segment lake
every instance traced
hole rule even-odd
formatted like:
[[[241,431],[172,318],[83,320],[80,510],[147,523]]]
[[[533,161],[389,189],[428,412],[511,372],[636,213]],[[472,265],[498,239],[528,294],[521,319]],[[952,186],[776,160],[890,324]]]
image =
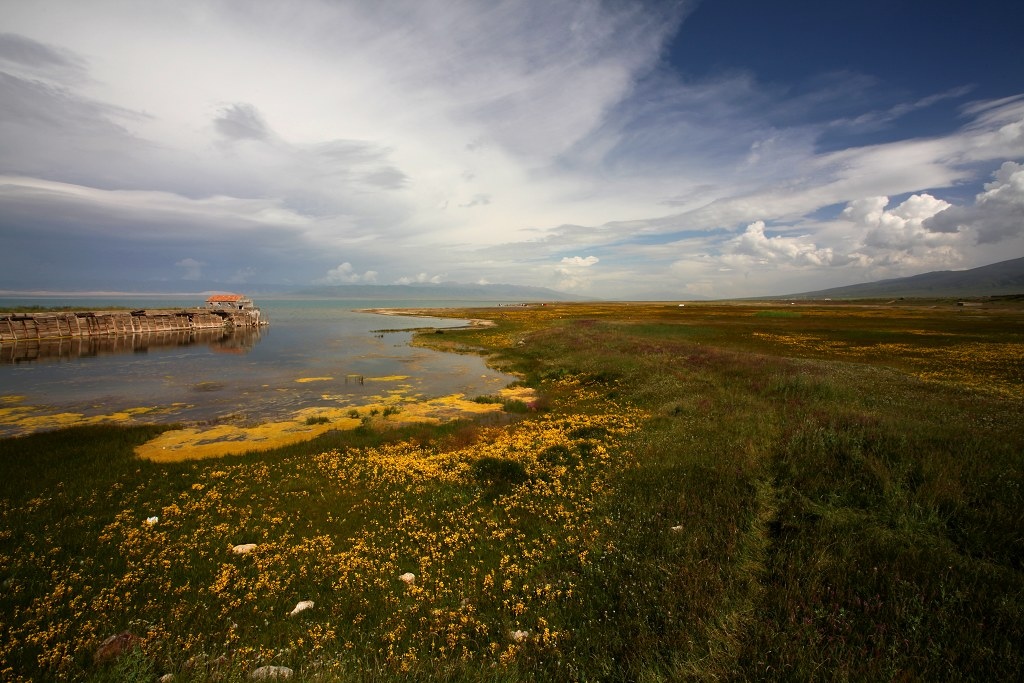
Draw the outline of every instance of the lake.
[[[5,346],[0,351],[0,437],[48,428],[99,421],[212,423],[224,420],[254,422],[279,419],[306,408],[360,406],[386,395],[421,399],[458,394],[469,397],[495,393],[516,379],[488,368],[478,356],[445,353],[409,346],[413,327],[451,328],[465,325],[467,321],[361,313],[356,308],[421,308],[424,302],[271,299],[255,301],[271,325],[222,338],[220,334],[171,334],[149,338],[66,339],[50,357]],[[83,306],[91,308],[180,308],[200,305],[196,299],[158,299],[147,297],[130,299],[38,298],[0,299],[0,312],[16,306]],[[481,302],[445,302],[449,305],[480,306]]]

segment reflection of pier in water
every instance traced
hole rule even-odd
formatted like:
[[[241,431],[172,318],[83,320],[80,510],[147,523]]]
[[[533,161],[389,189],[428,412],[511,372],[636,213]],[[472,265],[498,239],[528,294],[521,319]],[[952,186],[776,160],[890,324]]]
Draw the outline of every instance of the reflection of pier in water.
[[[0,342],[0,363],[6,364],[47,360],[68,360],[78,358],[124,353],[145,353],[150,350],[206,344],[215,352],[243,354],[251,350],[259,341],[262,331],[262,327],[222,328],[212,329],[181,330],[108,336],[91,336],[44,339],[29,339],[13,342]]]

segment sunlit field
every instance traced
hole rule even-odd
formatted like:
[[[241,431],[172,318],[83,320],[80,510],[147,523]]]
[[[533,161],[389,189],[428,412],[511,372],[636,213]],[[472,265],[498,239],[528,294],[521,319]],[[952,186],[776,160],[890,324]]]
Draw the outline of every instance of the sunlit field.
[[[1024,308],[1013,300],[966,308],[945,301],[884,304],[578,304],[429,311],[433,315],[492,320],[495,326],[421,334],[415,342],[452,352],[481,353],[497,368],[517,374],[532,400],[505,403],[504,418],[415,425],[377,420],[344,431],[325,428],[315,440],[265,452],[159,464],[135,453],[167,427],[78,427],[0,441],[0,676],[1,680],[241,681],[287,669],[299,681],[1012,680],[1024,667]],[[119,654],[101,643],[125,633]]]

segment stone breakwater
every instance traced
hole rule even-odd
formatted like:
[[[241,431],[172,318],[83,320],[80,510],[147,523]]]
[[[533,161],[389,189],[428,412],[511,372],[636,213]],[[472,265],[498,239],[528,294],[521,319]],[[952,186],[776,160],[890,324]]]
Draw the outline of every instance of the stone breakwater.
[[[192,309],[113,311],[46,312],[34,313],[0,313],[0,343],[10,343],[80,337],[119,336],[165,332],[229,329],[259,326],[266,323],[261,320],[258,309],[232,310],[201,308]]]

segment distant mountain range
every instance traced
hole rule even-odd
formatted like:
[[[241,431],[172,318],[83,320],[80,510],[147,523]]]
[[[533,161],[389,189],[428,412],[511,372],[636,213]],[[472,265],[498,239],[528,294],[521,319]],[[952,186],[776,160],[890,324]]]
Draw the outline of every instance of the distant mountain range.
[[[541,287],[506,284],[467,284],[454,282],[381,285],[351,284],[297,288],[287,285],[222,283],[213,281],[195,282],[189,281],[189,290],[193,292],[238,291],[256,297],[277,297],[306,296],[370,301],[449,302],[471,301],[500,302],[589,301],[595,299]],[[1016,295],[1024,295],[1024,257],[960,271],[936,271],[913,276],[792,294],[752,297],[759,299],[846,299],[903,297],[952,298]],[[166,283],[137,283],[117,285],[97,282],[88,287],[69,288],[63,291],[55,286],[48,292],[33,292],[13,289],[0,292],[3,296],[85,293],[93,292],[106,293],[164,294],[169,289]]]
[[[843,299],[908,297],[947,298],[973,297],[1024,294],[1024,257],[961,271],[937,271],[906,277],[788,295],[767,297],[774,299],[778,298],[809,299],[836,298]]]
[[[448,301],[560,301],[580,300],[580,297],[547,288],[506,284],[467,284],[449,282],[436,284],[386,285],[341,285],[312,287],[292,292],[298,295],[367,300]]]

